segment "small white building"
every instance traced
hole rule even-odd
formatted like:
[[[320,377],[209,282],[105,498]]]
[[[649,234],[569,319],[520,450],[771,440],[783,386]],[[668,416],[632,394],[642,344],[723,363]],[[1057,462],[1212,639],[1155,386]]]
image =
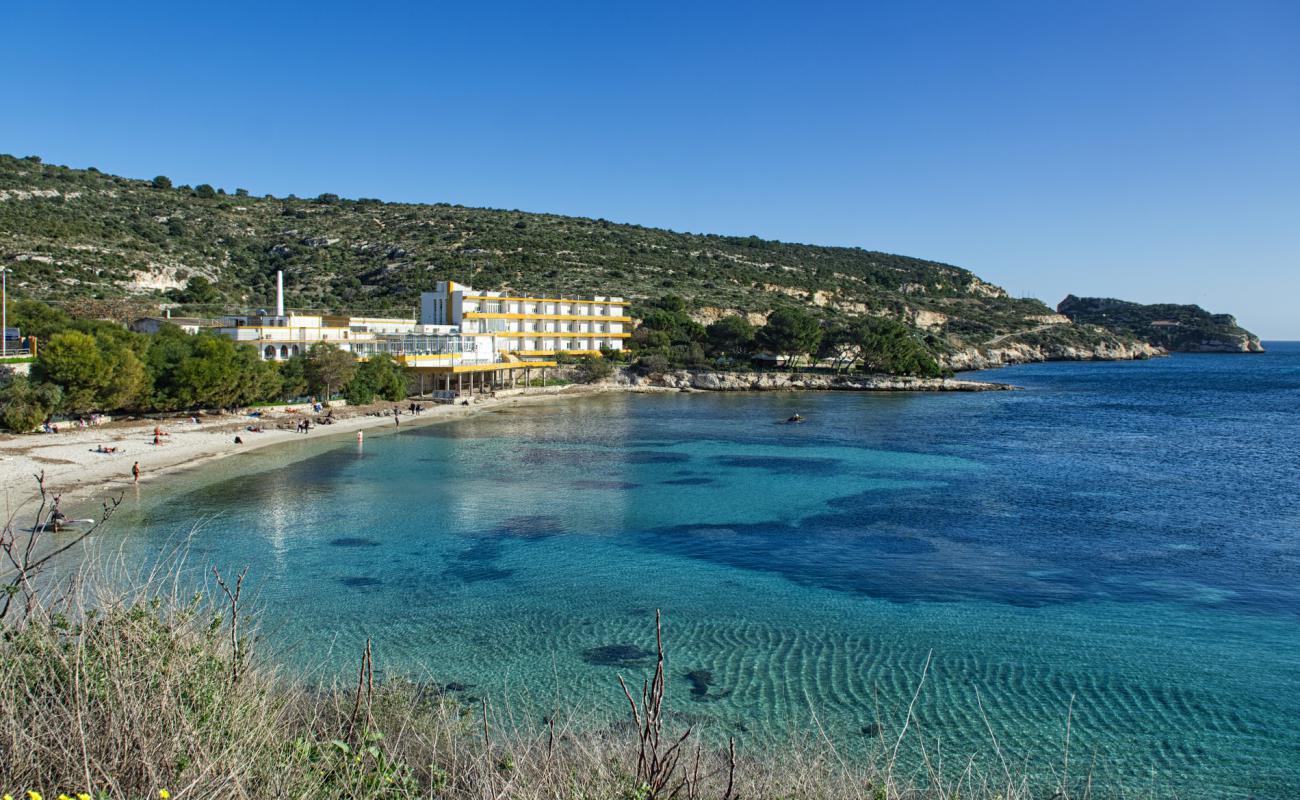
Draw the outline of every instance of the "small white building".
[[[138,333],[155,334],[163,327],[168,324],[175,325],[187,333],[193,335],[202,330],[219,328],[222,322],[216,319],[185,317],[173,317],[169,313],[163,316],[155,316],[143,317],[135,320],[128,326],[130,330]]]

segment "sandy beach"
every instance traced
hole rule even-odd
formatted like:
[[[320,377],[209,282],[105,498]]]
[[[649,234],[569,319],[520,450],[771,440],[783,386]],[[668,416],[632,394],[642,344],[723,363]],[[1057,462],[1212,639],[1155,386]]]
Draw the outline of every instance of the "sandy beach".
[[[0,435],[0,483],[4,488],[4,512],[6,520],[36,499],[37,487],[35,476],[43,472],[48,491],[64,496],[65,507],[76,509],[75,516],[91,516],[100,498],[133,484],[132,465],[139,462],[141,485],[171,473],[308,437],[353,438],[360,431],[437,424],[519,405],[547,402],[611,391],[674,391],[665,389],[572,385],[566,386],[499,391],[493,396],[476,397],[468,406],[423,402],[424,411],[414,415],[406,411],[411,401],[335,408],[333,425],[314,425],[306,435],[295,431],[298,420],[323,417],[304,405],[278,405],[258,408],[259,418],[249,414],[203,415],[194,423],[188,416],[114,421],[95,426],[60,425],[60,433]],[[160,444],[153,444],[155,427],[161,430]],[[401,410],[397,425],[391,412],[395,406]],[[248,427],[262,426],[262,432],[249,432]],[[99,448],[117,448],[113,453],[99,452]]]

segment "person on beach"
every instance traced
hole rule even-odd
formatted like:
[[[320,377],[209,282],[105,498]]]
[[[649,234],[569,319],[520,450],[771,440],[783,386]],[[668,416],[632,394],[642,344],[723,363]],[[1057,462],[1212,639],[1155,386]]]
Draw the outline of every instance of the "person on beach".
[[[138,461],[133,463],[131,471],[133,478],[134,483],[138,484],[140,475],[140,467]]]
[[[52,510],[50,514],[49,521],[55,532],[59,531],[67,521],[67,517],[61,509],[61,495],[55,495]]]

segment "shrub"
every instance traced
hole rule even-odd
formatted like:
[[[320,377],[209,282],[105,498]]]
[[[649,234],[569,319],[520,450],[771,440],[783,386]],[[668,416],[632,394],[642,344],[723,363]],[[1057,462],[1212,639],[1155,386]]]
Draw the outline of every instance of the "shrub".
[[[599,382],[612,376],[614,372],[614,366],[608,361],[599,357],[589,357],[582,360],[576,368],[577,377],[580,382],[589,384]]]

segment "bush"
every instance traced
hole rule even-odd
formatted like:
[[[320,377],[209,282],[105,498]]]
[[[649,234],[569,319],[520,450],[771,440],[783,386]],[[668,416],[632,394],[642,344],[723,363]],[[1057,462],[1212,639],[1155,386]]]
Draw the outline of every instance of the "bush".
[[[212,199],[217,196],[214,188],[209,184],[204,183],[196,186],[194,190],[195,195],[201,199]]]
[[[597,357],[587,357],[577,366],[576,371],[579,382],[589,384],[599,382],[613,376],[615,366],[603,358]]]
[[[157,189],[172,189],[172,181],[167,176],[159,175],[152,179],[152,186]]]
[[[672,368],[668,357],[662,353],[655,352],[644,355],[638,358],[635,367],[638,372],[645,375],[660,375]]]

